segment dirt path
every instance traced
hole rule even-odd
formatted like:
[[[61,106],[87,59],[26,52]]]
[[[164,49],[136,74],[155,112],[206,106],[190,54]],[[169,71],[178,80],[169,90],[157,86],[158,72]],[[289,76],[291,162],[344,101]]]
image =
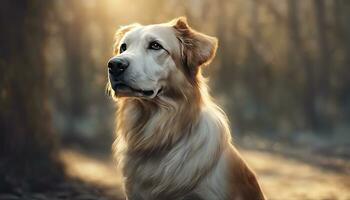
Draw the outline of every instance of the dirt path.
[[[350,200],[350,174],[343,174],[323,169],[297,160],[287,159],[283,156],[265,152],[261,152],[254,150],[241,150],[242,154],[251,167],[256,171],[262,186],[268,198],[274,200]],[[117,173],[111,160],[107,158],[101,159],[97,156],[90,156],[71,150],[63,150],[61,156],[66,165],[68,173],[83,180],[109,188],[108,193],[118,199],[121,194],[121,179],[119,174]]]
[[[279,155],[263,152],[245,150],[240,152],[249,164],[257,173],[262,186],[269,199],[284,200],[328,200],[350,200],[350,174],[341,174],[316,167],[297,160],[287,159]]]
[[[104,156],[90,155],[86,153],[82,153],[78,151],[72,150],[63,150],[61,153],[61,158],[65,164],[67,174],[73,177],[73,178],[77,178],[91,184],[100,186],[106,188],[104,191],[108,193],[108,196],[112,196],[119,200],[122,199],[122,189],[121,191],[122,184],[122,180],[120,175],[116,169],[113,163],[112,159]]]

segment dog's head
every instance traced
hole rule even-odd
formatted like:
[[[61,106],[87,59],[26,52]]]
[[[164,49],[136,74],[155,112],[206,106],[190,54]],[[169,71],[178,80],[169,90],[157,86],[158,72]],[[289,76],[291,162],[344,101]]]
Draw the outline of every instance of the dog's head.
[[[213,58],[215,54],[217,46],[217,39],[198,32],[192,29],[187,23],[186,18],[180,17],[168,23],[144,26],[139,24],[134,24],[120,28],[116,33],[114,55],[108,62],[108,74],[109,82],[107,88],[115,97],[137,97],[149,99],[157,98],[163,95],[167,95],[171,91],[176,91],[181,94],[185,84],[192,85],[196,84],[200,66],[208,64]]]

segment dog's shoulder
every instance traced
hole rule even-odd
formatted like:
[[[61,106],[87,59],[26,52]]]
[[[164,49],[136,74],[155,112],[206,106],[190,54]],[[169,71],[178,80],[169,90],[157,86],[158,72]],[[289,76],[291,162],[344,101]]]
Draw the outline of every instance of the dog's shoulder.
[[[210,104],[209,106],[203,107],[202,112],[202,123],[206,125],[211,135],[216,135],[216,137],[219,137],[217,141],[223,145],[224,149],[222,157],[225,167],[217,168],[220,171],[226,171],[224,177],[226,177],[227,190],[226,194],[229,199],[245,199],[260,200],[264,200],[265,198],[259,185],[255,174],[248,166],[242,158],[236,148],[232,145],[232,141],[229,127],[227,118],[225,114],[219,107],[214,104]],[[222,178],[219,172],[216,178]]]

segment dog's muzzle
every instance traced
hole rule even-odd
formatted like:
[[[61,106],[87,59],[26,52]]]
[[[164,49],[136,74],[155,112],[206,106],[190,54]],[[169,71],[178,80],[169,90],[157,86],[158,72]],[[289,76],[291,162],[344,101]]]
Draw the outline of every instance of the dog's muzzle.
[[[116,92],[116,96],[123,97],[148,97],[152,98],[158,95],[159,91],[158,90],[156,95],[155,96],[155,91],[151,90],[147,90],[137,89],[132,87],[124,80],[123,75],[126,70],[129,66],[129,61],[125,59],[121,58],[112,58],[108,63],[108,74],[109,80],[111,84],[112,89]]]

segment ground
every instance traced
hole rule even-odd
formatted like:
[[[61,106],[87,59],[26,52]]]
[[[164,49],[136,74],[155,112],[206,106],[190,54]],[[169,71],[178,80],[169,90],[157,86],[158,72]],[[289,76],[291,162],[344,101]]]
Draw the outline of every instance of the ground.
[[[307,149],[295,148],[276,148],[270,145],[270,149],[265,147],[261,148],[256,145],[249,145],[252,147],[240,146],[239,149],[243,157],[249,165],[256,173],[260,183],[268,199],[275,200],[350,200],[350,162],[347,147],[342,150],[337,150],[338,154],[330,154],[331,150],[322,148],[317,150],[314,148]],[[76,146],[74,147],[64,147],[60,152],[60,158],[64,163],[66,175],[60,178],[50,179],[47,177],[37,177],[36,179],[43,180],[36,185],[31,181],[26,181],[22,179],[18,182],[9,177],[1,177],[0,181],[8,184],[0,184],[0,200],[122,200],[122,179],[115,166],[109,150],[103,151],[88,151]]]
[[[300,200],[350,200],[350,175],[348,174],[339,173],[312,165],[304,162],[292,159],[288,159],[283,156],[274,154],[267,152],[261,152],[254,150],[244,150],[242,153],[244,157],[258,175],[264,191],[269,199],[280,199],[287,200],[291,199]]]
[[[275,152],[254,149],[240,148],[240,151],[249,165],[255,170],[264,191],[268,199],[275,200],[350,200],[350,165],[348,160],[340,159],[328,159],[322,156],[323,162],[321,166],[319,162],[308,162],[304,155],[299,158],[293,155],[287,155]],[[88,153],[71,149],[66,149],[61,152],[62,159],[66,165],[68,174],[76,178],[95,185],[104,188],[102,195],[106,195],[110,198],[121,199],[121,176],[117,172],[112,160],[109,156]],[[95,197],[87,195],[87,198],[80,198],[86,200]],[[309,161],[314,160],[311,156]],[[328,162],[333,164],[326,165]]]

